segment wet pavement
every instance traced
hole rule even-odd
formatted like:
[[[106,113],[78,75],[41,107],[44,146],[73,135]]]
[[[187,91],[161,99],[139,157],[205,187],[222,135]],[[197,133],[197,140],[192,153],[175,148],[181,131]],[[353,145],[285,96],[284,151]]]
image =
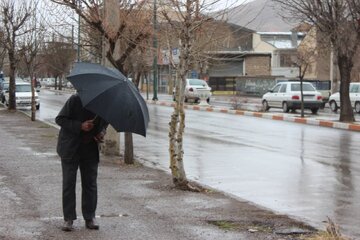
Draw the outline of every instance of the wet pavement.
[[[1,138],[0,151],[0,209],[0,239],[12,240],[39,239],[44,240],[55,239],[104,239],[108,240],[117,239],[131,240],[144,239],[190,239],[218,240],[247,239],[251,240],[264,239],[300,239],[300,235],[294,235],[295,230],[299,232],[307,232],[312,229],[283,215],[277,215],[238,198],[232,198],[215,191],[200,193],[184,192],[172,188],[171,177],[162,171],[137,165],[127,167],[120,162],[121,157],[103,157],[100,165],[98,181],[99,193],[97,216],[100,227],[100,231],[93,231],[85,229],[80,210],[78,205],[78,218],[75,222],[75,231],[70,233],[59,230],[62,224],[61,195],[61,170],[60,161],[55,152],[58,129],[52,127],[39,121],[31,122],[29,118],[20,112],[10,113],[0,107],[0,134]],[[80,203],[80,189],[78,181],[77,188],[77,202]]]
[[[359,133],[277,121],[225,114],[193,111],[187,111],[187,120],[185,138],[185,167],[189,178],[233,196],[245,199],[280,213],[284,213],[306,221],[315,226],[322,228],[327,216],[331,217],[347,234],[359,237],[360,229],[353,221],[360,221],[359,208],[359,179],[360,173],[358,155],[358,147],[360,143]],[[161,169],[168,172],[168,124],[172,108],[150,105],[151,120],[147,138],[136,137],[135,154],[144,164]],[[40,111],[40,115],[53,119],[52,113],[47,111]],[[63,105],[60,100],[52,100],[51,104],[59,107]],[[329,119],[337,116],[320,115],[324,118]]]
[[[360,162],[359,157],[360,133],[348,131],[242,116],[235,116],[228,114],[203,112],[199,111],[187,111],[184,144],[184,159],[186,171],[190,178],[204,184],[282,213],[302,219],[316,226],[321,227],[328,216],[341,226],[342,230],[346,233],[360,238],[360,227],[353,222],[360,222],[360,204],[358,200],[360,196]],[[169,118],[173,108],[149,105],[151,120],[147,138],[136,137],[135,153],[147,163],[167,171],[169,162],[167,149],[168,143],[167,135]]]

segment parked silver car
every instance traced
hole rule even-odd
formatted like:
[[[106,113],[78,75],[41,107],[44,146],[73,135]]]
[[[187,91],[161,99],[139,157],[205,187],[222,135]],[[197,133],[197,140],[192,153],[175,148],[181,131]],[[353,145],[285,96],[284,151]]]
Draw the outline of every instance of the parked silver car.
[[[351,107],[352,105],[356,112],[356,113],[360,113],[360,83],[350,83],[349,92],[350,102],[351,100]],[[337,93],[332,94],[329,99],[329,104],[330,108],[333,112],[337,112],[341,105],[340,100],[340,96],[339,92],[335,92]]]
[[[270,91],[263,95],[262,100],[263,110],[267,111],[271,108],[282,108],[285,113],[291,110],[301,109],[301,101],[300,82],[294,81],[292,82],[281,82],[275,85]],[[313,114],[316,114],[322,105],[322,97],[321,93],[316,90],[311,83],[304,82],[303,85],[304,109],[310,109]]]
[[[31,105],[32,92],[31,91],[31,84],[27,82],[16,82],[15,84],[16,98],[16,105],[19,107],[30,107]],[[7,84],[7,88],[5,88],[3,97],[1,100],[3,104],[8,105],[9,95],[9,88]],[[39,110],[40,106],[40,102],[37,91],[38,92],[40,90],[35,90],[35,101],[36,109]]]
[[[192,100],[195,102],[199,102],[201,97],[205,98],[209,104],[210,100],[211,94],[211,89],[208,85],[207,82],[201,79],[186,79],[186,83],[184,95],[185,95],[185,102],[189,102],[187,101]],[[173,94],[173,99],[175,102],[175,89],[174,87]]]

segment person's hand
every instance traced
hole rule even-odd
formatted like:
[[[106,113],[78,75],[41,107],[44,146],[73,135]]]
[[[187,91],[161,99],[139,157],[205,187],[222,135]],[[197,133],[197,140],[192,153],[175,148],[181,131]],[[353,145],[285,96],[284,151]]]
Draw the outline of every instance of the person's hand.
[[[103,132],[98,133],[94,138],[96,142],[100,143],[104,142],[105,131],[101,131]]]
[[[93,121],[94,120],[88,120],[84,121],[81,125],[81,130],[87,132],[92,130],[94,126]]]

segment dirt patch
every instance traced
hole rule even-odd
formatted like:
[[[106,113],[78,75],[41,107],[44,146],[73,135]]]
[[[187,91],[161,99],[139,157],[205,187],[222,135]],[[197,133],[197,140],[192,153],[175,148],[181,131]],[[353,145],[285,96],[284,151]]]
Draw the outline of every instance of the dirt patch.
[[[283,223],[282,226],[276,226],[276,221],[239,221],[217,220],[212,220],[207,222],[224,230],[233,231],[237,231],[242,232],[246,231],[250,233],[259,234],[271,234],[278,235],[284,238],[289,239],[287,238],[294,239],[304,239],[315,236],[317,234],[317,230],[310,226],[305,225],[301,223],[290,221],[287,223]]]

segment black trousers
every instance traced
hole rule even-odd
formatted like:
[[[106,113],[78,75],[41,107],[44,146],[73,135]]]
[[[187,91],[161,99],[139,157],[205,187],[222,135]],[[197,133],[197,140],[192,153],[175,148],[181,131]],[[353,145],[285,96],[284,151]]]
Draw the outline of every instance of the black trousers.
[[[62,159],[63,188],[62,197],[64,220],[74,220],[77,218],[76,209],[76,185],[77,171],[80,167],[82,193],[82,198],[81,207],[84,220],[89,220],[95,217],[95,213],[97,205],[97,178],[99,158],[99,152],[97,143],[93,142],[88,144],[83,144],[72,159]]]

